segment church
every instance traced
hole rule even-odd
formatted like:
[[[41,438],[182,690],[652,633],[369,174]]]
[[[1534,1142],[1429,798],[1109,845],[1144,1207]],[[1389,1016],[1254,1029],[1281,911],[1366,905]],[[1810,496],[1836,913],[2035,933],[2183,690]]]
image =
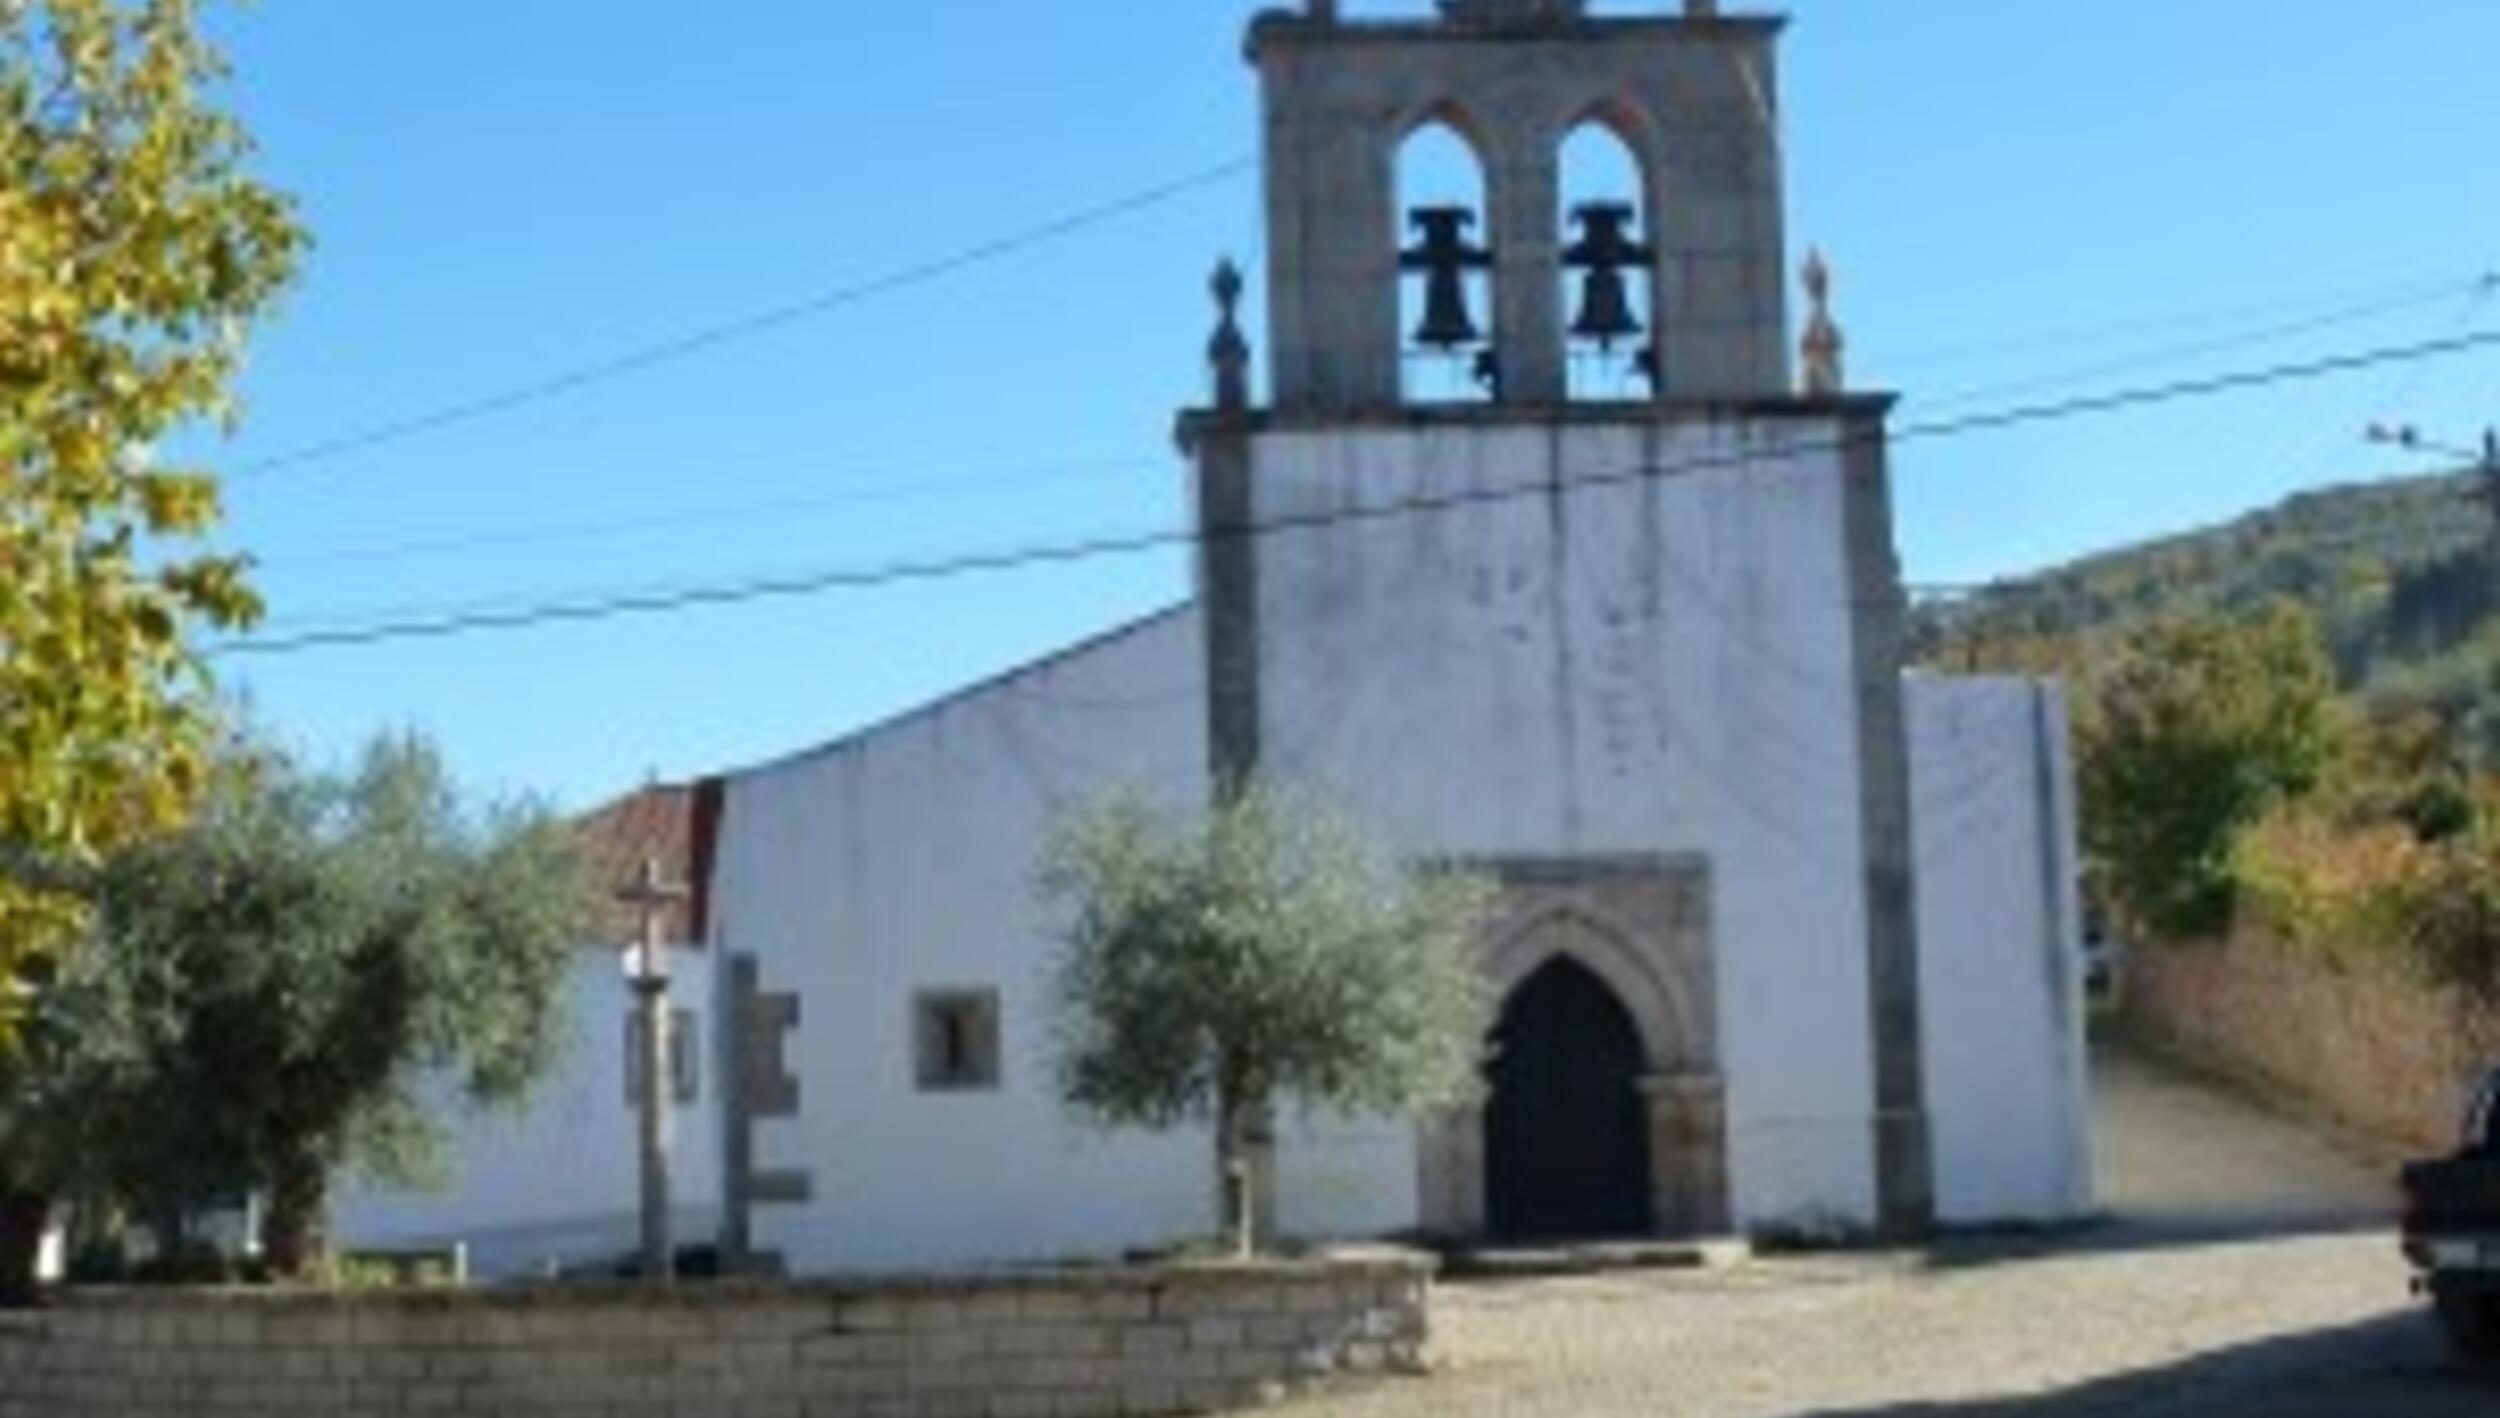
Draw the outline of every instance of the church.
[[[1218,1191],[1206,1132],[1099,1132],[1058,1104],[1050,1065],[1052,924],[1034,894],[1036,856],[1056,817],[1119,785],[1186,807],[1245,774],[1314,791],[1415,859],[1470,864],[1500,888],[1481,959],[1499,1010],[1478,1102],[1423,1121],[1283,1114],[1261,1163],[1276,1233],[1288,1239],[1674,1237],[1791,1233],[1915,1236],[1943,1226],[2075,1218],[2091,1206],[2072,768],[2054,685],[1909,673],[1883,395],[1850,390],[1819,261],[1792,336],[1775,20],[1688,0],[1674,13],[1592,16],[1580,0],[1442,0],[1435,16],[1373,20],[1314,0],[1255,19],[1247,49],[1263,97],[1264,270],[1218,272],[1207,403],[1178,417],[1200,524],[1192,599],[839,741],[633,801],[615,812],[694,890],[677,923],[679,1233],[808,1273],[956,1267],[1122,1254],[1212,1232]],[[631,1137],[613,956],[587,967],[578,1073],[537,1115],[468,1133],[469,1175],[444,1197],[351,1196],[339,1220],[349,1244],[473,1243],[482,1271],[531,1268],[562,1246],[631,1250]],[[1472,202],[1408,192],[1400,154],[1421,135],[1452,142],[1477,169]],[[1582,201],[1570,151],[1589,138],[1624,156],[1628,186]],[[1252,289],[1267,313],[1256,352],[1237,315]],[[571,1190],[592,1169],[620,1185]]]

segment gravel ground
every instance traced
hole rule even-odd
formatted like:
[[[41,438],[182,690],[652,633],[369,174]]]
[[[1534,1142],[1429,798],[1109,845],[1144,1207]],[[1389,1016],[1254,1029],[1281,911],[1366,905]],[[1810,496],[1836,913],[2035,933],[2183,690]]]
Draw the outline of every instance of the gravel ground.
[[[1445,1287],[1437,1313],[1443,1367],[1435,1377],[1308,1401],[1289,1411],[1312,1418],[1670,1415],[1899,1415],[2263,1414],[2270,1418],[2500,1414],[2500,1387],[2454,1371],[2408,1285],[2386,1219],[2393,1201],[2382,1164],[2127,1057],[2099,1067],[2101,1193],[2115,1220],[2067,1239],[1956,1245],[1934,1254],[1753,1262],[1721,1270]]]

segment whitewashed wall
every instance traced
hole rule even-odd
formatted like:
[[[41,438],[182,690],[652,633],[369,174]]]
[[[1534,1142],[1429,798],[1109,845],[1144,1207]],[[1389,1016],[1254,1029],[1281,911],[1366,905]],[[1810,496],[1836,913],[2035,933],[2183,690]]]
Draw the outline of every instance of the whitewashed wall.
[[[1729,1089],[1731,1187],[1738,1225],[1873,1220],[1872,1109],[1852,604],[1835,425],[1790,420],[1512,432],[1409,428],[1260,436],[1254,477],[1264,521],[1451,495],[1480,500],[1441,514],[1351,520],[1263,541],[1260,574],[1264,755],[1273,775],[1323,790],[1415,854],[1485,859],[1702,853],[1712,864],[1721,1058]],[[1203,1233],[1212,1219],[1204,1132],[1098,1134],[1065,1115],[1048,1077],[1048,923],[1033,893],[1034,859],[1054,814],[1121,783],[1189,808],[1206,796],[1201,621],[1187,607],[1130,627],[819,751],[732,777],[713,886],[715,948],[759,957],[764,988],[803,997],[787,1058],[803,1089],[801,1117],[757,1123],[756,1164],[810,1174],[812,1203],[758,1208],[755,1240],[803,1272],[964,1265],[1102,1254]],[[1970,824],[2035,804],[2037,731],[1986,717],[2006,691],[1920,684],[1912,690],[1913,787],[1940,1179],[1951,1219],[2072,1214],[2082,1187],[2080,1028],[2042,983],[2045,878],[2012,834]],[[1288,1117],[1279,1153],[1278,1216],[1295,1236],[1374,1235],[1417,1222],[1416,1139],[1404,1124]],[[1001,991],[1004,1077],[997,1092],[924,1095],[913,1084],[914,993],[966,987]],[[1621,485],[1557,496],[1553,484],[1595,477]],[[2026,1010],[1988,983],[2029,979]]]
[[[1034,892],[1036,855],[1054,815],[1123,783],[1184,808],[1205,802],[1203,659],[1194,609],[1144,622],[822,751],[730,779],[715,878],[715,942],[725,951],[759,956],[763,989],[802,993],[803,1022],[788,1041],[787,1059],[803,1090],[801,1117],[757,1123],[756,1164],[812,1173],[813,1204],[757,1208],[755,1241],[801,1271],[870,1270],[1098,1255],[1207,1233],[1213,1216],[1209,1142],[1201,1130],[1105,1135],[1071,1120],[1057,1104],[1048,1069],[1048,926]],[[989,987],[1002,992],[1003,1086],[996,1092],[928,1095],[915,1090],[911,1008],[917,990]]]
[[[2026,679],[1920,678],[1912,679],[1909,709],[1915,794],[1924,1035],[1941,1215],[1954,1223],[2054,1220],[2082,1215],[2092,1207],[2089,1112],[2072,769],[2063,699],[2053,686]]]
[[[1793,419],[1508,429],[1445,426],[1266,434],[1256,444],[1257,517],[1267,523],[1447,498],[1464,504],[1431,514],[1356,518],[1265,539],[1260,563],[1265,762],[1272,772],[1319,787],[1415,851],[1485,858],[1703,852],[1713,868],[1722,1059],[1729,1090],[1732,1196],[1740,1225],[1815,1219],[1862,1223],[1873,1219],[1871,1075],[1851,611],[1836,423]],[[1373,1137],[1362,1177],[1331,1164],[1330,1186],[1372,1190],[1376,1212],[1413,1174],[1411,1153]]]
[[[1289,1106],[1279,1120],[1275,1159],[1275,1213],[1278,1230],[1286,1237],[1309,1241],[1375,1239],[1414,1230],[1421,1213],[1416,1127],[1404,1121],[1332,1115],[1302,1116]]]
[[[528,1275],[552,1265],[574,1266],[631,1256],[639,1246],[639,1173],[635,1110],[626,1094],[625,1021],[633,1005],[615,951],[585,950],[575,959],[566,994],[566,1046],[561,1063],[517,1111],[476,1111],[446,1082],[428,1087],[448,1136],[446,1186],[423,1190],[380,1188],[345,1178],[333,1222],[342,1247],[392,1249],[468,1245],[471,1272],[489,1279]],[[672,1109],[672,1220],[680,1245],[710,1244],[719,1226],[718,1074],[712,1020],[716,960],[708,951],[671,950],[672,1006],[698,1019],[699,1100]]]

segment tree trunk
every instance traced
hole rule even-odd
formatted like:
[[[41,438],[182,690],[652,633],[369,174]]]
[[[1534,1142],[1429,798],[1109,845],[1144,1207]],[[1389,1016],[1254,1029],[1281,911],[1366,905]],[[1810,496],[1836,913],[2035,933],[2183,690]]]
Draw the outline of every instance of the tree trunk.
[[[263,1258],[275,1278],[286,1280],[311,1279],[327,1257],[327,1168],[315,1157],[289,1157],[280,1163],[273,1179],[261,1230]]]
[[[41,1297],[37,1269],[52,1209],[49,1196],[11,1188],[0,1192],[0,1309],[20,1309],[33,1307]]]
[[[1255,1253],[1253,1178],[1248,1140],[1249,1110],[1228,1089],[1219,1100],[1216,1135],[1221,1221],[1225,1241],[1235,1257],[1246,1259]]]

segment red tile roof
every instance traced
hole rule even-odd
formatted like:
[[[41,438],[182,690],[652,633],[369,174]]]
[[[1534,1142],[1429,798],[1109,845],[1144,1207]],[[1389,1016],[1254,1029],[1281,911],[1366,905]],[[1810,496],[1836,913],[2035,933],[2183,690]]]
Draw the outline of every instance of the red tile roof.
[[[723,794],[721,780],[709,779],[686,785],[656,785],[619,798],[576,822],[596,879],[612,894],[636,883],[647,861],[657,861],[663,882],[687,888],[688,897],[666,913],[666,937],[670,943],[702,945],[708,932],[709,889]],[[620,948],[637,937],[640,927],[639,910],[619,900],[609,917],[602,947]]]

